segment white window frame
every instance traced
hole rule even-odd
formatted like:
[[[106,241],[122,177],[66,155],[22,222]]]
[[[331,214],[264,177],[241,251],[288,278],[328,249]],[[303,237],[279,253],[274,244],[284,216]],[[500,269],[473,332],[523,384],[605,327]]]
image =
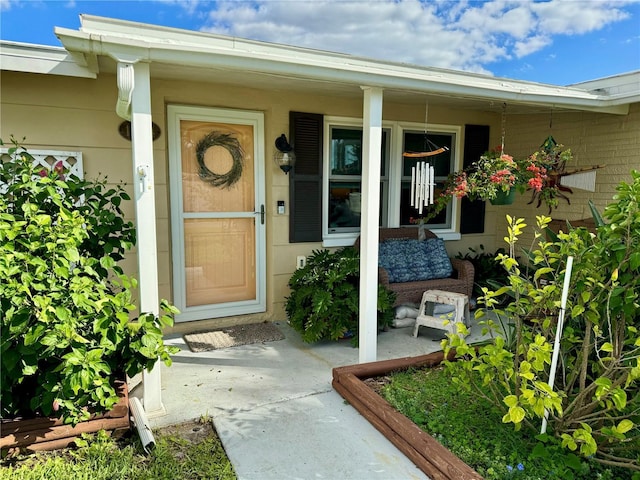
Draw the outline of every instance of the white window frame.
[[[398,227],[400,223],[400,211],[402,172],[403,136],[406,129],[413,132],[425,130],[425,123],[389,121],[383,121],[382,128],[390,132],[389,144],[391,153],[387,159],[387,185],[386,198],[380,198],[384,214],[382,219],[383,225],[390,227]],[[331,233],[328,226],[329,208],[330,159],[331,139],[331,128],[339,127],[352,128],[363,128],[363,122],[361,118],[334,116],[325,116],[324,121],[322,207],[322,227],[323,247],[337,247],[353,245],[360,232],[343,232]],[[454,135],[453,156],[453,170],[458,171],[461,167],[462,127],[456,125],[434,124],[427,124],[427,132],[434,132]],[[459,232],[459,221],[460,199],[453,199],[451,206],[451,226],[447,228],[433,229],[434,233],[445,240],[458,240],[462,237]]]

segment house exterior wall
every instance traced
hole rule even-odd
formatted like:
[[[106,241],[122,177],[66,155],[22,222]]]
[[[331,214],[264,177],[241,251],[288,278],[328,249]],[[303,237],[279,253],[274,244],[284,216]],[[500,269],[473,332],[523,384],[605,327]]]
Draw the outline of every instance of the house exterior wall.
[[[262,89],[250,89],[224,84],[224,78],[213,78],[207,83],[151,79],[152,118],[162,131],[161,137],[154,142],[154,153],[159,289],[160,298],[172,299],[170,223],[166,105],[179,104],[253,110],[265,112],[265,172],[267,227],[267,312],[259,314],[179,324],[173,328],[176,332],[210,327],[267,320],[286,320],[283,305],[288,292],[287,281],[294,270],[296,255],[308,255],[315,249],[323,248],[321,243],[289,243],[288,179],[271,160],[274,149],[273,142],[280,134],[289,132],[289,111],[302,111],[334,116],[362,118],[362,97],[308,95],[302,92]],[[130,191],[132,179],[131,143],[119,135],[118,127],[122,121],[115,113],[117,91],[115,75],[101,74],[97,80],[2,71],[1,79],[0,136],[6,142],[12,133],[18,138],[26,137],[25,146],[35,149],[82,150],[87,179],[106,175],[110,183],[125,182]],[[554,114],[553,135],[559,141],[572,148],[580,165],[607,164],[607,168],[598,172],[598,193],[576,192],[572,197],[572,206],[561,204],[553,217],[574,219],[588,217],[586,199],[593,198],[601,209],[613,194],[615,185],[633,168],[640,168],[639,152],[640,106],[635,104],[628,116],[620,116],[586,113]],[[520,116],[514,115],[507,118],[506,151],[513,155],[524,155],[536,149],[549,132],[549,115]],[[500,114],[430,105],[428,123],[453,125],[482,124],[491,126],[490,146],[500,144]],[[499,246],[505,231],[504,220],[505,208],[487,205],[484,234],[464,235],[461,240],[446,242],[448,250],[452,255],[482,244],[490,251]],[[425,106],[421,99],[414,104],[383,103],[383,120],[424,122]],[[525,195],[509,210],[513,215],[531,217],[544,211],[527,205]],[[137,256],[134,248],[122,263],[127,273],[137,276]],[[276,214],[276,200],[286,200],[286,215]],[[134,219],[133,202],[124,207],[128,219]]]
[[[605,165],[603,169],[598,169],[596,175],[596,192],[574,189],[572,194],[567,195],[570,200],[570,204],[561,199],[558,207],[549,214],[548,209],[543,205],[539,208],[528,204],[531,198],[531,193],[520,194],[512,206],[488,207],[494,215],[493,225],[486,225],[486,233],[493,232],[497,247],[506,245],[502,239],[506,233],[506,214],[524,218],[528,226],[521,238],[520,247],[530,248],[533,237],[533,228],[536,224],[536,215],[550,215],[553,219],[570,220],[578,220],[592,217],[588,203],[591,199],[601,213],[616,193],[615,187],[622,181],[631,182],[631,169],[640,170],[640,104],[631,104],[628,115],[611,115],[588,112],[559,113],[533,115],[515,115],[507,117],[505,149],[509,154],[521,158],[537,150],[550,133],[558,143],[571,150],[573,157],[573,163],[565,167],[568,172],[573,168]]]

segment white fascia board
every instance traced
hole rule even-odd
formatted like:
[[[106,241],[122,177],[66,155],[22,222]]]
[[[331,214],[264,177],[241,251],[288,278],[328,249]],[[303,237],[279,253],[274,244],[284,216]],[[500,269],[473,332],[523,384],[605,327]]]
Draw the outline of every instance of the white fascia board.
[[[15,42],[0,41],[0,70],[31,73],[48,74],[66,76],[88,78],[96,78],[96,74],[89,69],[81,65],[62,47],[54,47]]]
[[[627,113],[629,102],[622,98],[612,98],[601,92],[592,92],[583,88],[555,86],[523,81],[503,79],[477,74],[373,60],[342,54],[288,46],[178,29],[83,15],[81,32],[56,28],[56,33],[67,49],[82,49],[116,58],[124,50],[147,61],[206,68],[214,67],[286,76],[292,78],[315,80],[358,86],[363,85],[425,93],[539,105],[591,110],[622,114]]]
[[[623,100],[632,103],[640,102],[640,70],[603,78],[579,83],[571,86],[595,92],[605,93],[609,98]]]

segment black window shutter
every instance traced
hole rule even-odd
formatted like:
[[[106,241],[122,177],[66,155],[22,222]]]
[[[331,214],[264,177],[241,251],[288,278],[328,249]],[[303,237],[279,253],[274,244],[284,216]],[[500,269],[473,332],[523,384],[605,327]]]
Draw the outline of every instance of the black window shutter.
[[[296,163],[289,175],[290,199],[289,197],[290,213],[289,239],[290,243],[322,241],[322,157],[323,135],[323,115],[310,113],[296,112],[290,112],[290,130],[289,138],[296,155]]]
[[[483,125],[465,125],[465,135],[463,161],[464,168],[466,168],[479,159],[481,155],[489,149],[489,141],[490,127]],[[470,201],[468,198],[464,197],[461,203],[461,217],[460,230],[461,234],[484,233],[485,213],[485,201],[481,200]]]

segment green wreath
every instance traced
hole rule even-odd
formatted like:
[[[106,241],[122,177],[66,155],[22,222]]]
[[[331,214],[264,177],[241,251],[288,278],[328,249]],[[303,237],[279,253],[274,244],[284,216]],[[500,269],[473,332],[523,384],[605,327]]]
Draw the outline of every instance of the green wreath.
[[[216,187],[229,188],[239,180],[242,174],[244,159],[244,153],[238,140],[231,135],[213,131],[201,138],[196,147],[196,156],[199,167],[199,177],[205,181]],[[204,161],[204,156],[209,147],[219,146],[225,148],[231,155],[233,160],[233,164],[230,170],[223,174],[218,174],[210,170],[206,165]]]

